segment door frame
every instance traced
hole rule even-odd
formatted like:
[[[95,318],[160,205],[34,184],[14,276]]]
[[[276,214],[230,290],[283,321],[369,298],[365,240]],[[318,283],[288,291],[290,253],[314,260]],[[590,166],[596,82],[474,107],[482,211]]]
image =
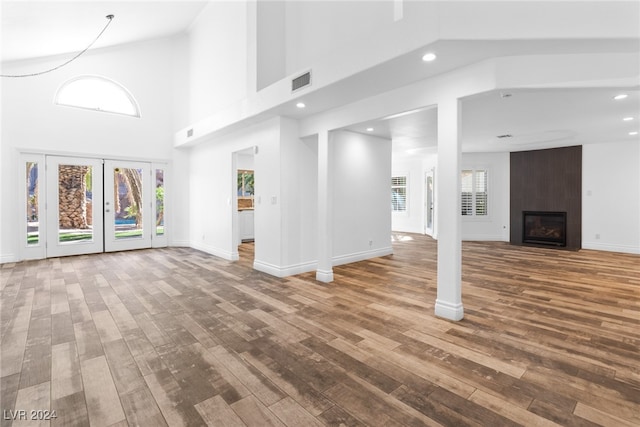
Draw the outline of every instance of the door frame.
[[[19,157],[18,176],[17,180],[19,188],[18,196],[19,230],[18,236],[19,240],[19,260],[23,260],[42,259],[46,258],[47,229],[46,210],[46,157],[44,154],[26,153],[21,153]],[[25,167],[28,162],[35,162],[38,166],[37,206],[38,214],[38,244],[28,245],[28,219],[25,211],[28,201],[28,197],[25,185],[26,173]]]
[[[432,168],[425,173],[424,188],[425,193],[424,194],[424,234],[435,238],[436,228],[436,211],[435,206],[436,202],[435,191],[435,168]],[[432,181],[431,194],[429,194],[429,177]],[[431,227],[429,227],[429,215],[431,212]]]
[[[164,204],[164,233],[152,232],[151,248],[167,247],[171,236],[172,226],[171,219],[172,210],[170,206],[171,196],[171,162],[167,160],[132,159],[113,156],[98,156],[90,154],[71,154],[59,152],[48,152],[25,150],[20,150],[18,155],[19,161],[16,179],[18,187],[18,198],[17,209],[18,219],[17,223],[20,230],[17,234],[18,242],[18,261],[37,259],[43,259],[58,256],[48,255],[46,246],[49,242],[47,221],[48,209],[46,201],[49,189],[46,184],[46,166],[48,157],[64,157],[74,159],[91,159],[99,161],[107,160],[124,161],[140,161],[151,165],[152,184],[155,183],[155,174],[158,169],[163,170]],[[38,166],[38,188],[39,238],[38,244],[32,245],[27,244],[27,231],[28,221],[25,212],[28,198],[25,181],[25,168],[26,162],[36,162]],[[157,210],[154,193],[151,198],[152,204],[152,218],[156,218]],[[155,185],[151,185],[152,191],[155,191]],[[100,252],[104,252],[104,243],[103,248]]]
[[[46,213],[47,230],[45,240],[45,253],[47,258],[74,255],[98,253],[104,250],[104,219],[102,214],[103,198],[103,191],[94,191],[98,189],[103,190],[103,159],[57,156],[45,156],[46,178]],[[60,242],[60,233],[58,225],[60,220],[59,199],[58,170],[60,165],[89,166],[93,168],[92,177],[92,206],[91,225],[92,237],[90,241]]]
[[[152,246],[152,238],[154,227],[150,225],[155,223],[155,212],[152,194],[153,186],[151,185],[152,175],[152,165],[148,162],[137,162],[118,160],[104,160],[103,200],[104,228],[104,252],[114,252],[118,251],[151,248]],[[137,238],[120,239],[116,237],[115,217],[116,213],[114,210],[116,196],[113,191],[115,178],[113,172],[114,168],[138,169],[141,170],[142,204],[141,208],[143,213],[141,236]]]

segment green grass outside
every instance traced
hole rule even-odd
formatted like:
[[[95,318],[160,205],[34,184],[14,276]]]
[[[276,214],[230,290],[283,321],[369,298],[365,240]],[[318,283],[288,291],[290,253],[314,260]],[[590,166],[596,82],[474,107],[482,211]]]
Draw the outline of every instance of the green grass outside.
[[[118,238],[140,237],[142,236],[143,229],[136,229],[138,230],[133,230],[118,232],[115,233],[115,237]]]
[[[70,242],[87,240],[91,240],[93,236],[92,233],[61,233],[59,236],[59,242]],[[115,238],[119,238],[142,237],[143,230],[139,229],[137,230],[133,230],[117,232],[115,234]],[[35,245],[39,243],[39,235],[28,235],[27,238],[27,245]],[[164,234],[164,227],[158,227],[157,234],[160,235]]]

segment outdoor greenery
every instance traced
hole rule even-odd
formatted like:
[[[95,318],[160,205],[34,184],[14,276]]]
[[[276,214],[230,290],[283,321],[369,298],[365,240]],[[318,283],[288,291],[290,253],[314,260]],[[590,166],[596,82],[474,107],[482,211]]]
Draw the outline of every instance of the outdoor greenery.
[[[59,233],[59,242],[70,242],[87,240],[91,240],[94,235],[90,232],[83,232],[81,233],[75,232],[71,233]],[[117,231],[114,237],[119,238],[138,237],[142,236],[142,229],[135,229],[137,230]],[[39,243],[39,234],[27,235],[27,244],[34,245]]]
[[[120,179],[127,189],[126,195],[129,205],[124,210],[124,218],[134,220],[136,229],[120,230],[115,230],[115,237],[118,239],[122,238],[141,237],[143,233],[142,226],[142,213],[139,208],[142,204],[142,186],[141,171],[129,168],[117,168],[113,171],[115,175],[114,190],[116,205],[116,211],[120,211],[118,192],[118,183]],[[156,188],[155,192],[156,200],[156,235],[164,235],[164,197],[165,193],[164,186],[160,184]],[[81,231],[76,230],[70,231],[60,230],[58,238],[60,243],[90,240],[94,237],[91,230]],[[28,195],[27,207],[29,211],[34,213],[30,219],[37,220],[37,198],[35,194]],[[30,231],[27,236],[27,245],[36,245],[41,242],[36,228],[35,232]],[[86,188],[90,193],[92,184],[91,167],[85,177]],[[27,162],[27,180],[32,169],[37,167],[37,163]]]

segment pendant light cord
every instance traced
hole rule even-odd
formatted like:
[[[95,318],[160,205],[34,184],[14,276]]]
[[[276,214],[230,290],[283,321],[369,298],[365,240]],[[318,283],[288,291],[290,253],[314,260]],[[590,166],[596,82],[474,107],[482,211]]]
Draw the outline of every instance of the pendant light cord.
[[[26,74],[9,75],[1,74],[0,73],[0,77],[15,78],[30,77],[37,76],[52,72],[61,68],[67,65],[77,59],[89,49],[92,47],[95,42],[99,39],[109,26],[114,18],[114,14],[106,15],[108,22],[102,30],[92,42],[83,50],[67,61],[53,68],[44,71]]]

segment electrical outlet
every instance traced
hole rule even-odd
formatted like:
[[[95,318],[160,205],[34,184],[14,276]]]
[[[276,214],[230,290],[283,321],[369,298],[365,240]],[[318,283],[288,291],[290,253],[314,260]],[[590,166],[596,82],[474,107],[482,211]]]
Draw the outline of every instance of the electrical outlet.
[[[596,240],[600,239],[600,234],[595,234],[595,239],[598,239]]]
[[[373,242],[373,239],[369,239],[368,244],[369,242],[369,246],[372,246]]]

